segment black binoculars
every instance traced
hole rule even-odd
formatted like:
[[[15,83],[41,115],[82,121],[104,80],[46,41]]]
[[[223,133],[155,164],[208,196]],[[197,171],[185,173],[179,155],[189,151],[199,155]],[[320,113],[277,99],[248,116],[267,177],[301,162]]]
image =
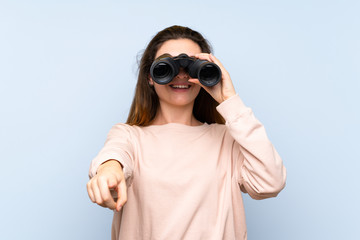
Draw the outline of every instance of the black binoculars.
[[[165,54],[157,58],[152,64],[150,70],[150,74],[152,78],[156,83],[164,85],[172,81],[175,76],[178,75],[180,67],[184,68],[188,73],[191,78],[197,78],[203,85],[208,87],[216,85],[221,79],[222,74],[220,68],[214,63],[208,61],[190,57],[186,54],[183,53],[173,58],[170,54]]]

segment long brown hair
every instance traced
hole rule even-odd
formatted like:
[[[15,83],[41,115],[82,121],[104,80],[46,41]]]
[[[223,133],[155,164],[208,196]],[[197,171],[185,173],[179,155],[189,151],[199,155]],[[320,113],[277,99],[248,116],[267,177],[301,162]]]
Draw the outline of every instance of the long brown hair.
[[[165,41],[175,39],[190,39],[199,45],[203,53],[211,53],[211,47],[207,40],[199,33],[187,27],[173,25],[157,33],[150,42],[142,55],[139,66],[139,72],[138,79],[135,91],[135,94],[126,123],[130,125],[148,126],[155,117],[159,106],[159,99],[153,87],[149,86],[149,78],[150,68],[153,61],[158,50]],[[195,100],[193,111],[194,117],[201,122],[212,123],[217,123],[224,124],[224,120],[221,115],[217,112],[216,107],[218,104],[202,87],[199,93]]]

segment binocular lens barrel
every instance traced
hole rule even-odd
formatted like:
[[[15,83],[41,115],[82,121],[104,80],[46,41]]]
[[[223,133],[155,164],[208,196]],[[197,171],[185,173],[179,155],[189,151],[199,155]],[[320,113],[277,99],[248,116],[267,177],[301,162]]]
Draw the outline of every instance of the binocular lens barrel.
[[[172,70],[170,66],[168,64],[161,62],[154,67],[153,71],[153,75],[157,78],[162,79],[167,77],[171,75],[172,75]]]
[[[197,59],[189,57],[185,54],[181,54],[176,57],[160,57],[155,60],[152,64],[150,70],[150,74],[152,78],[156,83],[161,84],[166,84],[172,81],[173,79],[179,72],[180,67],[183,67],[189,74],[191,78],[198,78],[201,83],[205,86],[214,86],[220,81],[221,77],[221,71],[219,67],[215,64],[211,62],[204,60]]]

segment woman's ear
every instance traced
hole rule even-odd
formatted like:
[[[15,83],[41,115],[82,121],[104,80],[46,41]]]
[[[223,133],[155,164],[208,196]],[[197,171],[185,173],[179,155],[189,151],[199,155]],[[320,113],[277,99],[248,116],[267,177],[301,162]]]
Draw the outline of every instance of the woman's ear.
[[[154,82],[151,77],[149,73],[148,78],[148,82],[150,86],[154,86]]]

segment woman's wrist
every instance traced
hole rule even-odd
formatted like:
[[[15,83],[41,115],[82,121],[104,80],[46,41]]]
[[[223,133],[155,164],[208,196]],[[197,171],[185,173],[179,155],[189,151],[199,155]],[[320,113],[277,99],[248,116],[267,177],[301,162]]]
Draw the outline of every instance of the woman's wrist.
[[[230,93],[226,95],[223,96],[223,98],[222,102],[223,102],[231,98],[232,98],[232,97],[237,95],[236,92],[231,92],[233,93]]]
[[[122,171],[123,167],[121,163],[117,160],[113,159],[109,159],[111,160],[108,160],[103,163],[98,167],[97,172],[99,172],[103,169],[108,167],[113,168],[121,167],[120,168]]]

